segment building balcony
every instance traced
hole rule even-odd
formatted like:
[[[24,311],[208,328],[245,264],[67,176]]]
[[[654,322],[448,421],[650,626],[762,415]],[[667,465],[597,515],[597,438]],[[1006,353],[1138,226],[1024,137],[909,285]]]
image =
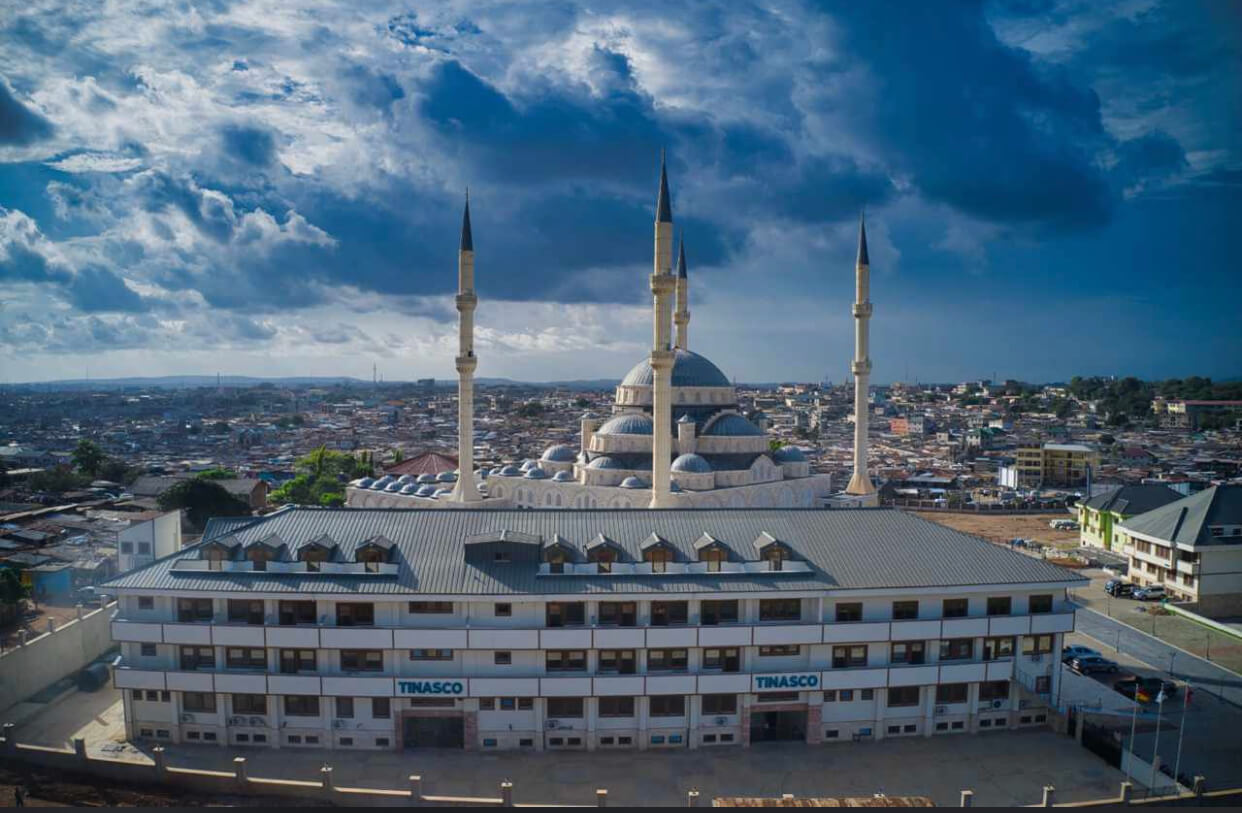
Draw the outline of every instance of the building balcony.
[[[1194,576],[1199,576],[1201,572],[1201,563],[1181,560],[1177,560],[1175,564],[1176,573]]]

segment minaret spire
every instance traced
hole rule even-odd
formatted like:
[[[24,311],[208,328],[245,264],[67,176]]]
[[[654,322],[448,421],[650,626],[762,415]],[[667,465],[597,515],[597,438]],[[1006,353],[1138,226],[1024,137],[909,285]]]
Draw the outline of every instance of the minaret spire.
[[[671,505],[672,410],[671,381],[675,356],[670,343],[671,298],[678,284],[672,272],[672,210],[663,151],[654,229],[655,235],[653,272],[650,278],[650,286],[653,296],[653,343],[649,362],[653,372],[652,403],[653,432],[652,467],[652,508],[665,508]]]
[[[685,253],[685,237],[683,229],[679,242],[679,247],[677,267],[676,302],[673,316],[676,329],[675,347],[688,351],[688,326],[690,319],[690,313],[688,307],[688,284]]]
[[[458,443],[458,479],[453,492],[453,500],[460,502],[472,502],[481,500],[474,478],[473,461],[473,376],[478,363],[473,348],[473,326],[477,297],[474,290],[474,255],[469,208],[469,194],[467,188],[458,257],[459,290],[455,300],[459,316],[459,351],[454,363],[459,376],[458,405],[459,436]]]
[[[847,494],[862,497],[864,503],[873,504],[876,500],[876,491],[867,471],[868,447],[869,377],[872,366],[869,354],[869,322],[873,309],[869,296],[869,263],[864,220],[860,212],[858,247],[856,263],[856,299],[852,308],[856,329],[856,345],[851,370],[855,380],[853,474],[846,490]]]

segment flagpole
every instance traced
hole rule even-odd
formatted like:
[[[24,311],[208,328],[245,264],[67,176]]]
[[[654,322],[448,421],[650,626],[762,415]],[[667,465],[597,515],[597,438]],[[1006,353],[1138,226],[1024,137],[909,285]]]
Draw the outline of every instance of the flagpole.
[[[1153,751],[1150,788],[1154,790],[1157,770],[1156,761],[1158,757],[1159,739],[1161,724],[1163,703],[1165,698],[1163,686],[1162,685],[1156,699],[1158,709],[1157,722]]]
[[[1137,718],[1138,704],[1138,689],[1136,688],[1133,709],[1131,730],[1128,745],[1131,757],[1127,762],[1126,769],[1126,776],[1127,780],[1132,779],[1132,773],[1133,759],[1135,754],[1134,745]]]
[[[1184,733],[1187,722],[1186,714],[1188,707],[1188,697],[1191,685],[1187,683],[1185,688],[1183,710],[1183,716],[1180,723],[1178,740],[1177,753],[1175,760],[1174,780],[1176,784],[1180,782],[1179,778],[1180,774],[1180,763]]]

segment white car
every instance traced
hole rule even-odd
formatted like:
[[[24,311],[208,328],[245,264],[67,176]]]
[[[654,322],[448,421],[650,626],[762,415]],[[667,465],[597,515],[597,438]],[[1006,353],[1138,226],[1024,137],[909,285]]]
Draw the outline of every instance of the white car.
[[[1162,586],[1157,585],[1153,586],[1134,589],[1133,598],[1140,601],[1158,600],[1166,598],[1166,594],[1165,590]]]

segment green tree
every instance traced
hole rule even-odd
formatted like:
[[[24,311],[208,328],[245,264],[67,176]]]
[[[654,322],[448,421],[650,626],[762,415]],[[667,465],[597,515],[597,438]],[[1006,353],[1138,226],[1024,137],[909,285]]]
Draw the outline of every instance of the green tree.
[[[584,409],[589,407],[591,403],[587,398],[583,397],[579,397],[573,402],[577,408]]]
[[[776,439],[769,439],[769,451],[774,452],[785,446],[785,444],[783,441]]]
[[[107,457],[100,447],[93,441],[84,438],[79,440],[71,459],[78,470],[92,477],[97,475]]]
[[[197,478],[192,478],[178,483],[159,495],[158,502],[161,510],[168,511],[180,509],[184,510],[191,526],[201,530],[206,524],[207,520],[213,517],[245,516],[250,514],[249,504],[231,494],[216,481]]]
[[[401,463],[404,459],[404,451],[399,447],[397,447],[392,450],[393,460],[394,464]]]
[[[202,479],[215,480],[237,479],[237,473],[233,470],[225,468],[217,467],[199,472],[196,476]]]
[[[10,567],[0,568],[0,623],[7,625],[16,620],[21,614],[22,602],[31,595],[30,587],[22,583],[20,576],[16,570]]]
[[[100,478],[125,485],[131,484],[141,472],[137,467],[130,466],[123,461],[115,458],[107,458],[100,468],[99,473]]]
[[[92,481],[89,476],[75,473],[70,466],[62,465],[32,475],[28,480],[28,486],[32,491],[39,492],[61,493],[85,488]]]

